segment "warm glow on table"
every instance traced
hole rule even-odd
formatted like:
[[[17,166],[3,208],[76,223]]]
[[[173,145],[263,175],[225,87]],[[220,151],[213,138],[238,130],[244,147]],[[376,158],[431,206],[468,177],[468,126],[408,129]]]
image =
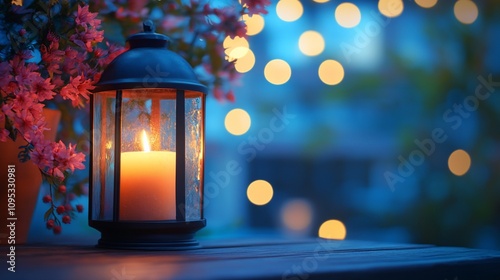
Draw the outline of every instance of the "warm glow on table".
[[[346,229],[344,225],[341,221],[337,220],[330,220],[326,221],[320,226],[318,235],[322,238],[328,239],[332,239],[341,240],[345,239],[346,233]]]
[[[147,139],[143,139],[143,151],[125,152],[121,154],[120,189],[120,220],[169,220],[176,219],[175,198],[175,171],[176,153],[167,151],[150,151],[149,144]],[[142,138],[146,138],[144,131]]]

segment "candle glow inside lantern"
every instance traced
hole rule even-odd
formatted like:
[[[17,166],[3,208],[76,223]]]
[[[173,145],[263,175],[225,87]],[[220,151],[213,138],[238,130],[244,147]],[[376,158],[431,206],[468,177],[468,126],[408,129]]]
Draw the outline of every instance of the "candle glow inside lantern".
[[[176,250],[195,248],[200,246],[194,238],[195,232],[207,225],[203,215],[204,136],[206,87],[199,82],[191,66],[181,57],[168,49],[168,37],[154,32],[153,22],[147,21],[144,25],[144,32],[133,35],[127,39],[130,49],[115,58],[103,72],[91,98],[91,157],[89,199],[89,225],[101,231],[98,247],[133,249]]]

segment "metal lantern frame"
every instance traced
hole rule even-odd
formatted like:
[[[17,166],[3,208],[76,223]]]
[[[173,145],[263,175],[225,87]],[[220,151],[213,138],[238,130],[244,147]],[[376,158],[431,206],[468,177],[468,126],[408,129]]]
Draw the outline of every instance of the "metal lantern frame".
[[[94,114],[96,97],[91,95],[91,140],[89,194],[89,225],[102,232],[97,247],[128,249],[167,250],[178,250],[198,248],[199,244],[194,238],[195,232],[207,225],[203,213],[203,181],[204,171],[206,87],[199,82],[192,68],[186,60],[168,49],[169,37],[154,32],[154,26],[151,21],[145,21],[144,32],[133,35],[127,39],[130,49],[116,57],[103,72],[99,81],[93,91],[95,96],[105,92],[114,92],[114,127],[114,142],[113,152],[114,158],[113,191],[112,198],[104,197],[107,191],[102,189],[106,184],[97,182],[95,175],[97,168],[105,168],[96,155],[103,157],[102,150],[103,143],[97,141],[101,147],[96,147],[93,141],[102,135],[96,135],[95,121],[99,122]],[[124,91],[136,89],[150,91],[153,96],[156,90],[168,90],[175,93],[175,220],[120,220],[120,205],[122,134],[122,104]],[[201,143],[194,143],[201,147],[201,168],[199,192],[199,220],[186,220],[186,123],[185,101],[190,92],[194,92],[201,97]],[[112,200],[112,217],[108,218],[96,217],[96,212],[110,206],[109,199]],[[153,83],[147,83],[149,78]]]

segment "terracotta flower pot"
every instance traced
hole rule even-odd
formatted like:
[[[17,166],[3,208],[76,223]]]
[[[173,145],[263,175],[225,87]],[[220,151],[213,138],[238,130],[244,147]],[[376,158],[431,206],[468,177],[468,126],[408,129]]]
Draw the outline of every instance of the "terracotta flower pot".
[[[7,142],[0,142],[0,245],[11,244],[8,240],[13,240],[11,236],[15,236],[15,244],[21,244],[26,243],[33,213],[36,205],[42,180],[40,172],[36,165],[30,161],[23,163],[18,160],[19,147],[28,143],[20,137],[18,137],[15,142],[9,139]],[[16,220],[7,220],[8,216],[8,165],[14,165],[15,185],[15,209],[14,211]],[[49,109],[44,109],[44,116],[51,130],[45,132],[45,138],[54,142],[61,115],[61,111]],[[16,227],[6,227],[13,221]]]

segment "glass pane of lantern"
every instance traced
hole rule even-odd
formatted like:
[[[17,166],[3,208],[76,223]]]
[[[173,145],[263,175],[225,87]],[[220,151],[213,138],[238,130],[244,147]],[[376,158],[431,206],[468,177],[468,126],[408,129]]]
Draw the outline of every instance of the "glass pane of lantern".
[[[136,89],[132,90],[124,90],[122,105],[122,118],[120,194],[120,220],[175,220],[176,216],[175,207],[175,162],[176,158],[175,147],[175,90],[165,89]]]
[[[94,94],[94,104],[93,127],[94,131],[93,138],[93,150],[94,156],[92,165],[93,171],[92,182],[93,190],[92,219],[97,220],[112,220],[114,175],[114,148],[115,100],[116,91],[108,91]]]
[[[186,204],[186,221],[200,220],[202,216],[201,201],[203,178],[203,149],[204,133],[203,122],[204,94],[197,92],[186,92],[185,109],[186,141],[186,176],[185,180]]]

